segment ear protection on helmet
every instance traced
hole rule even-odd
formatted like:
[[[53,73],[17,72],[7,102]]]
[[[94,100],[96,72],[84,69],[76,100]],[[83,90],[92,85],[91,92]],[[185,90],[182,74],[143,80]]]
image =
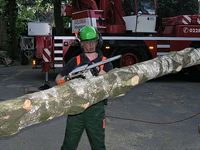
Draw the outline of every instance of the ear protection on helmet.
[[[97,51],[98,51],[102,48],[103,44],[103,41],[101,33],[97,30],[96,31],[97,33],[99,38],[98,38]]]

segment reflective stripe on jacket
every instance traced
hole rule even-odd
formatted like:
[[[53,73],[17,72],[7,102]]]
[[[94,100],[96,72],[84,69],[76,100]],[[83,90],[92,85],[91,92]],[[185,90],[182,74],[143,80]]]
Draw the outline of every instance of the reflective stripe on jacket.
[[[81,56],[79,54],[77,57],[76,55],[76,60],[77,66],[80,65],[81,61]],[[102,64],[101,66],[100,64],[100,69],[103,70],[104,68],[104,64]],[[103,56],[102,59],[102,61],[106,60],[107,58]]]

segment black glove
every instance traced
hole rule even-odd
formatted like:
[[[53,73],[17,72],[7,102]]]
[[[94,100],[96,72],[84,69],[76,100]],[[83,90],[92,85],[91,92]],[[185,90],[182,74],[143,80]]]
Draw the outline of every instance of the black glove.
[[[98,67],[94,67],[96,68],[91,68],[90,70],[93,76],[98,76],[100,71],[100,68]]]

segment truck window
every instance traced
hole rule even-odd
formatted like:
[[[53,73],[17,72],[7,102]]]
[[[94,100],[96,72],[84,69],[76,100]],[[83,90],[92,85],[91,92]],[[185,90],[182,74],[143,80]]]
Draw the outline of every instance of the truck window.
[[[126,16],[130,16],[135,14],[134,10],[135,6],[134,0],[122,0],[122,4],[125,15]]]
[[[138,10],[137,12],[140,12],[142,14],[155,14],[155,5],[154,0],[138,0],[138,8],[137,6]]]

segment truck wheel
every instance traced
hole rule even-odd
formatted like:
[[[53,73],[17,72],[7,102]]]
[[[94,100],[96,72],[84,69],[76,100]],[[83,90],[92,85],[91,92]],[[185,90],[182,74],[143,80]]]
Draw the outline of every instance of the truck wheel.
[[[123,54],[120,60],[120,67],[122,67],[132,65],[139,62],[139,60],[137,56],[133,53],[129,53],[131,52]]]
[[[114,61],[113,62],[113,66],[116,67],[122,67],[132,65],[137,63],[140,62],[148,60],[150,58],[148,54],[145,50],[138,48],[137,50],[133,49],[135,50],[130,50],[130,49],[122,51],[124,53],[120,53],[120,50],[117,50],[115,54],[114,52],[114,55],[111,56],[121,55],[120,54],[123,56],[118,60]]]
[[[195,48],[199,48],[200,47],[200,43],[198,42],[191,42],[193,43],[189,46]]]

